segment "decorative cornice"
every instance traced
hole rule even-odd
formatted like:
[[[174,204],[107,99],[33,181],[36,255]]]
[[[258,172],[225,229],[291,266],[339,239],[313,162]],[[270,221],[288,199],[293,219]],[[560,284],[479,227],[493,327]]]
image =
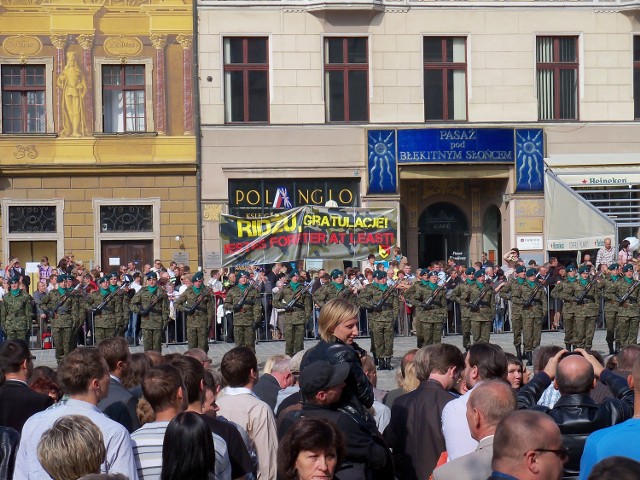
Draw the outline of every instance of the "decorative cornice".
[[[66,34],[52,34],[50,37],[53,46],[58,50],[62,50],[67,46],[68,42],[68,35]]]
[[[90,50],[92,47],[94,41],[95,35],[93,34],[81,34],[76,37],[76,40],[79,45],[84,49],[82,50]]]
[[[193,39],[192,35],[188,34],[178,34],[176,37],[176,42],[181,45],[183,49],[187,50],[191,48],[193,44]]]
[[[149,37],[152,44],[154,48],[159,50],[165,48],[167,44],[167,34],[153,33],[149,36]]]

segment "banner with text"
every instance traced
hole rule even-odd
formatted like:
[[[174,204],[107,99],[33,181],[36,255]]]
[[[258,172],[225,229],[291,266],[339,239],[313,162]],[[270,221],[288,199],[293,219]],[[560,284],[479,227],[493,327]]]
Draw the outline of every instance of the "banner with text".
[[[276,215],[259,218],[246,218],[227,215],[221,215],[220,228],[222,259],[222,266],[234,266],[295,261],[306,258],[333,259],[357,261],[366,260],[368,255],[372,253],[376,255],[376,259],[387,259],[390,255],[391,249],[397,243],[397,208],[332,208],[305,206],[289,210]]]

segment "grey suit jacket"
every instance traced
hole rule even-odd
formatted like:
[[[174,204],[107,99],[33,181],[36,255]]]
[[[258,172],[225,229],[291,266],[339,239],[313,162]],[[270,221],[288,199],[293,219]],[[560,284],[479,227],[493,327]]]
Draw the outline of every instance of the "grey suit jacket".
[[[485,480],[492,475],[491,463],[493,450],[493,435],[482,439],[479,443],[475,451],[445,464],[433,471],[433,480],[458,480],[462,479],[469,480]]]
[[[136,409],[138,398],[126,389],[116,380],[112,377],[110,380],[108,396],[100,401],[97,406],[100,409],[110,418],[124,426],[130,433],[140,428],[140,423],[136,414]]]

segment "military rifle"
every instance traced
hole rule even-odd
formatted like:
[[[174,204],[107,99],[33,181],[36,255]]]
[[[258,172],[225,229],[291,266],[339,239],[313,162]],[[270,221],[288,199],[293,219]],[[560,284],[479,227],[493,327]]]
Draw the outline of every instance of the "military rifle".
[[[244,291],[242,296],[240,300],[237,304],[235,304],[233,308],[235,313],[236,312],[243,308],[250,290],[252,289],[255,283],[255,280],[251,280],[247,287]]]
[[[140,316],[145,316],[149,315],[149,314],[155,305],[163,298],[163,294],[165,293],[165,289],[162,287],[160,287],[160,290],[156,296],[150,303],[147,308],[144,309],[139,312]]]
[[[302,289],[295,293],[295,294],[291,299],[285,306],[284,308],[278,308],[275,310],[279,313],[290,311],[302,297],[303,295],[311,289],[312,283],[310,282]],[[283,301],[284,304],[284,298]]]
[[[56,314],[58,310],[62,307],[69,297],[80,288],[82,284],[78,283],[72,290],[66,292],[60,299],[56,306],[49,312],[49,316],[52,317]]]
[[[117,289],[109,293],[103,300],[100,304],[93,309],[94,312],[101,312],[111,299],[117,295],[129,285],[129,282],[123,282],[123,284]]]
[[[481,291],[477,299],[473,302],[469,302],[469,307],[474,310],[477,310],[480,306],[480,304],[483,300],[486,294],[490,291],[494,291],[493,284],[491,280],[487,280],[485,285]],[[496,289],[500,286],[506,282],[502,282],[495,287]]]
[[[385,302],[391,295],[391,294],[395,292],[397,288],[397,282],[396,282],[388,288],[383,294],[383,295],[380,299],[374,306],[374,310],[376,310],[381,309]]]
[[[213,295],[214,293],[212,287],[208,287],[200,293],[194,302],[194,304],[185,310],[187,314],[190,314],[194,313],[198,306],[200,304],[207,294],[211,293]]]
[[[602,272],[600,272],[592,278],[581,293],[581,294],[575,297],[575,298],[578,303],[583,302],[586,297],[590,291],[595,285],[597,281],[600,277],[602,274]]]
[[[551,274],[547,274],[546,276],[539,281],[528,298],[524,303],[524,305],[529,306],[532,304],[536,296],[540,289],[544,286],[546,281],[550,275]]]
[[[450,278],[450,276],[446,278],[444,282],[435,289],[432,295],[427,301],[423,303],[423,307],[427,308],[431,307],[431,306],[435,300],[440,294],[442,292],[447,289],[446,285]]]
[[[640,280],[636,280],[629,288],[625,294],[621,297],[618,300],[620,304],[622,304],[626,302],[630,296],[640,285]]]

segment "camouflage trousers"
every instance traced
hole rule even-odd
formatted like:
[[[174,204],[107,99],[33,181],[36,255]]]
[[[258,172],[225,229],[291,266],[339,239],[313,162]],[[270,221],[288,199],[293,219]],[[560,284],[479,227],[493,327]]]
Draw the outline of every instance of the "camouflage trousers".
[[[524,352],[531,352],[540,344],[542,325],[542,319],[537,316],[527,315],[523,317],[523,328]]]
[[[587,316],[589,317],[576,316],[574,326],[574,338],[572,343],[575,347],[587,349],[591,349],[595,332],[596,316]]]
[[[255,340],[256,336],[255,331],[252,325],[240,325],[234,324],[233,330],[234,334],[234,339],[236,346],[246,346],[250,348],[255,351]]]
[[[163,334],[163,330],[158,328],[152,329],[148,328],[144,328],[141,330],[143,338],[143,345],[144,351],[152,350],[154,351],[161,352],[162,338]]]
[[[463,348],[466,350],[471,346],[471,319],[470,315],[462,315],[461,320],[461,324]]]
[[[426,345],[437,344],[441,343],[442,331],[442,322],[420,322],[423,335],[423,344]]]
[[[562,314],[563,318],[563,322],[565,334],[564,343],[568,345],[575,343],[574,342],[575,313],[569,313],[563,310]]]
[[[374,321],[373,326],[376,349],[377,358],[389,358],[393,356],[394,327],[393,322],[385,321]]]
[[[609,344],[619,340],[617,328],[618,324],[618,310],[613,306],[605,306],[606,337],[606,342]]]
[[[638,326],[639,319],[637,316],[633,317],[628,317],[618,317],[618,337],[621,347],[625,347],[631,345],[637,344]]]
[[[5,330],[6,336],[6,340],[20,340],[27,341],[28,339],[28,329],[7,329]]]
[[[77,340],[76,335],[76,328],[66,327],[64,328],[52,328],[52,337],[55,350],[55,356],[58,363],[62,361],[66,355],[75,349]]]
[[[208,322],[206,317],[188,317],[186,330],[189,349],[199,348],[208,353],[209,346],[208,345]]]
[[[292,320],[288,319],[285,314],[284,323],[285,349],[285,354],[291,356],[300,351],[304,350],[304,344],[305,324],[294,324]]]
[[[490,335],[492,328],[492,321],[479,321],[471,320],[471,331],[473,338],[474,343],[484,342],[485,343],[489,343],[490,339]]]
[[[514,312],[512,308],[511,317],[510,316],[514,340],[513,341],[514,346],[518,347],[522,344],[523,336],[523,319],[522,312]]]

